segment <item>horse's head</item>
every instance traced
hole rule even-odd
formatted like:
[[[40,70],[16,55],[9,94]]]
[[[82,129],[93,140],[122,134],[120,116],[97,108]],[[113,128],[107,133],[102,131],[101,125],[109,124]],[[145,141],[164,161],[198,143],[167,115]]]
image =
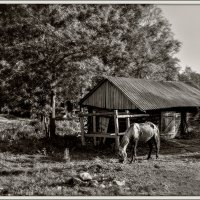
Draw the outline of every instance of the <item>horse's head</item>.
[[[125,150],[121,147],[119,147],[118,155],[119,159],[119,162],[124,162],[126,160],[127,156],[127,154]]]

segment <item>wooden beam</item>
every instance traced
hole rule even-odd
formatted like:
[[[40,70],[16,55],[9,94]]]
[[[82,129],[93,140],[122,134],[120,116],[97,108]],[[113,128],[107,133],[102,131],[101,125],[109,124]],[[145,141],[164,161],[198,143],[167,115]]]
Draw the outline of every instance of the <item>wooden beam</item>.
[[[107,112],[105,113],[86,113],[88,114],[84,113],[79,113],[79,117],[83,117],[94,116],[111,116],[115,115],[115,111],[114,113],[112,112]],[[131,115],[123,112],[124,113],[118,113],[118,118],[127,118],[142,117],[149,116],[149,114],[135,114]]]
[[[107,133],[99,132],[95,132],[90,134],[85,134],[85,136],[91,135],[89,136],[93,135],[93,138],[95,136],[96,137],[103,136],[104,137],[109,136],[113,136],[117,135],[114,133]],[[119,136],[126,134],[124,133],[126,132],[122,132],[118,133]]]
[[[114,117],[115,131],[115,137],[116,135],[115,142],[115,149],[118,150],[119,148],[119,144],[120,146],[119,141],[119,125],[118,114],[118,110],[115,110],[114,113],[115,113]]]
[[[85,134],[85,137],[94,137],[107,138],[116,138],[116,136],[114,133],[113,135],[109,134],[97,133],[93,134]]]
[[[93,122],[93,133],[97,132],[96,131],[96,117],[95,114],[92,118]],[[96,137],[94,136],[93,140],[94,138],[94,146],[96,146]],[[93,113],[94,115],[96,111],[93,111]]]
[[[148,114],[137,114],[129,115],[131,114],[126,114],[124,115],[118,115],[118,118],[133,118],[142,117],[146,117],[150,115]]]
[[[79,113],[79,116],[82,117],[95,116],[112,116],[115,114],[112,112],[108,112],[104,113]]]
[[[130,126],[130,118],[128,118],[130,117],[126,118],[126,128],[127,130]],[[129,110],[126,110],[126,114],[129,115]]]

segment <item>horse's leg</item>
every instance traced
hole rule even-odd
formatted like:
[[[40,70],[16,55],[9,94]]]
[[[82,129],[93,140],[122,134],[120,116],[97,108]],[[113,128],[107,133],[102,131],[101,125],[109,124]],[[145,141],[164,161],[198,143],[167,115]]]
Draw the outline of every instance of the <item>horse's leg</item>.
[[[156,149],[156,158],[157,160],[158,156],[160,148],[160,138],[158,137],[154,137],[154,142]]]
[[[130,163],[130,165],[133,161],[134,158],[134,162],[135,161],[137,157],[137,153],[136,152],[138,140],[135,140],[134,143],[132,151],[132,157]]]
[[[127,153],[125,151],[125,154],[123,163],[124,165],[127,161]]]
[[[135,160],[137,157],[137,153],[136,152],[137,148],[138,140],[135,140],[134,150],[134,154]]]
[[[126,163],[127,159],[127,155],[126,150],[128,145],[127,143],[124,147],[124,151],[123,149],[124,153],[124,159],[123,163]]]
[[[130,164],[134,161],[133,160],[135,152],[135,145],[133,143],[132,152]]]
[[[152,150],[153,148],[152,139],[151,139],[147,142],[149,146],[149,153],[147,159],[150,159],[151,157]]]

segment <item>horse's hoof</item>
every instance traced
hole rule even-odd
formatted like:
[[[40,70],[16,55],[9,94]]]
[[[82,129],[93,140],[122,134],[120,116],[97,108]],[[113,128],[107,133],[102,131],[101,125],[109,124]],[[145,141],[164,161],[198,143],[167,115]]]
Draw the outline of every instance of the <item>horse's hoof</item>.
[[[134,161],[134,164],[137,160],[138,162],[138,159],[132,159],[134,160],[130,161],[130,163],[131,165]]]

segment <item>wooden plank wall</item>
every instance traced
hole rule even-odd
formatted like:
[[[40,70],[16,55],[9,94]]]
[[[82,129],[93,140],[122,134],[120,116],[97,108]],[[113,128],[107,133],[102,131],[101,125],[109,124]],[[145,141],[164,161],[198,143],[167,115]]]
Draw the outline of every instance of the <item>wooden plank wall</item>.
[[[83,105],[96,107],[108,109],[136,109],[136,107],[121,91],[110,83],[110,82],[107,81],[104,83],[92,94],[83,102]]]

